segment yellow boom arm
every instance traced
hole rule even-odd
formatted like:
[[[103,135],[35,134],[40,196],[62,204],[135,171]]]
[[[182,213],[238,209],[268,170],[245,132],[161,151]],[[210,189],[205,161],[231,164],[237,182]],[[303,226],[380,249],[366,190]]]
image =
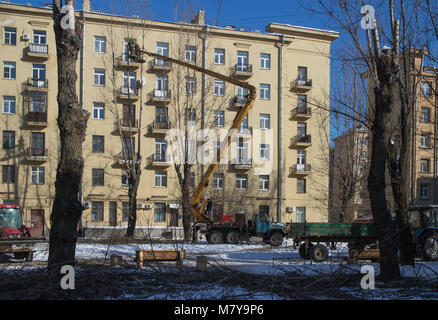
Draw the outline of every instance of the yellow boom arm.
[[[243,107],[241,107],[233,121],[233,122],[227,137],[221,144],[221,152],[225,153],[228,149],[238,130],[252,106],[256,97],[256,89],[255,87],[244,82],[197,66],[192,64],[157,54],[137,49],[133,52],[131,52],[129,57],[139,62],[144,63],[144,61],[139,54],[142,53],[155,58],[177,64],[208,75],[212,77],[226,81],[240,87],[247,89],[249,93],[246,102]],[[220,152],[218,152],[216,162],[210,164],[193,194],[190,201],[190,209],[197,223],[205,223],[210,222],[210,218],[203,214],[205,200],[202,200],[202,196],[209,182],[220,163]]]

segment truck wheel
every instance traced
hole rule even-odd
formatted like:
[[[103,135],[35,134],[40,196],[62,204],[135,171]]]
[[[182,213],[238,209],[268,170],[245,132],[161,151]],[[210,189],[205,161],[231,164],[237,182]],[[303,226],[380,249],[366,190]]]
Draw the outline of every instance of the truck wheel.
[[[299,253],[302,259],[309,260],[311,257],[311,253],[313,248],[313,244],[309,243],[306,249],[306,243],[304,243],[300,245],[299,249]]]
[[[322,262],[326,260],[328,256],[328,249],[325,245],[319,244],[318,244],[314,246],[311,252],[311,256],[313,261],[318,262]]]
[[[269,239],[271,245],[276,247],[280,246],[283,242],[283,235],[279,232],[272,232]]]
[[[429,261],[437,260],[438,258],[438,233],[428,233],[423,237],[421,245],[423,253],[423,256],[424,260]]]
[[[226,238],[226,242],[229,244],[237,244],[239,242],[240,238],[240,236],[238,232],[235,231],[231,231],[227,233]]]
[[[14,259],[21,260],[21,259],[25,259],[26,257],[26,252],[17,252],[12,255],[14,255]]]
[[[218,231],[213,231],[210,235],[210,240],[212,244],[222,244],[223,242],[223,236],[222,232]]]
[[[25,261],[28,262],[32,262],[33,260],[33,252],[29,252],[27,253],[26,254]]]

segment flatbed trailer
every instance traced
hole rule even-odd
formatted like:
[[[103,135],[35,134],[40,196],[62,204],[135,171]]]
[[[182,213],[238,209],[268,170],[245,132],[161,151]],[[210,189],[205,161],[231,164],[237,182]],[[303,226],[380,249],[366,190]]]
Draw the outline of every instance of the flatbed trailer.
[[[287,237],[293,239],[294,247],[299,245],[299,254],[304,259],[311,259],[317,262],[322,262],[326,260],[328,256],[328,246],[335,247],[336,242],[347,242],[349,249],[349,257],[356,261],[366,246],[375,244],[377,240],[376,229],[372,223],[309,223],[305,222],[301,223],[296,223],[292,222],[286,224]]]
[[[0,239],[0,253],[7,253],[14,254],[14,257],[18,259],[24,259],[29,262],[33,260],[33,254],[36,250],[36,246],[41,243],[46,243],[47,239],[44,237],[25,237],[21,238],[12,238]]]

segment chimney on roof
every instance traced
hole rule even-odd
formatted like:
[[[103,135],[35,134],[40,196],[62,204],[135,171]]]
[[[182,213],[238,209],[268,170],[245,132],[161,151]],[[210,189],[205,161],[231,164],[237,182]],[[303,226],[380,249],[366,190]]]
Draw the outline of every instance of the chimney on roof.
[[[194,24],[204,25],[205,23],[205,14],[204,10],[199,10],[195,17],[192,19],[191,23]]]
[[[91,0],[83,0],[83,11],[91,11]]]

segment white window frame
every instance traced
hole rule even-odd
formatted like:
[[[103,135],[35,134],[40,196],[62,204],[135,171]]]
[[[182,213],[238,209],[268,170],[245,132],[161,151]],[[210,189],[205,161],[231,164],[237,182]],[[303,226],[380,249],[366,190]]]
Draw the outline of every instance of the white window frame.
[[[430,173],[430,160],[428,159],[421,159],[420,162],[420,172],[423,173]]]
[[[219,65],[224,65],[225,63],[225,49],[217,48],[215,48],[214,51],[214,64]]]
[[[3,76],[4,79],[8,79],[15,80],[16,78],[16,62],[8,61],[4,61]],[[8,77],[7,75],[8,73]],[[13,74],[13,78],[12,76]]]
[[[260,175],[259,178],[259,190],[264,191],[269,191],[269,175]]]
[[[196,56],[197,50],[196,46],[187,45],[185,51],[185,60],[188,62],[196,62]]]
[[[94,52],[97,53],[106,53],[106,37],[102,36],[94,36]]]
[[[44,30],[33,30],[33,44],[38,44],[43,45],[47,44],[47,32]],[[36,32],[40,32],[42,34],[36,34]]]
[[[260,69],[269,70],[271,67],[271,56],[270,54],[262,53],[260,55]]]
[[[248,176],[245,174],[236,174],[236,189],[241,190],[246,190],[248,186]]]
[[[296,222],[299,222],[304,223],[306,219],[306,207],[297,207],[296,210]]]
[[[270,84],[262,83],[260,85],[260,99],[265,100],[270,100]]]
[[[217,96],[224,96],[225,92],[225,82],[222,80],[214,80],[214,95]]]
[[[212,183],[213,189],[218,190],[223,190],[224,188],[224,174],[222,173],[217,173],[213,175]]]
[[[306,193],[306,179],[302,178],[298,178],[297,181],[297,193],[302,194]]]
[[[194,77],[186,77],[185,80],[185,92],[189,94],[193,94],[196,93],[196,78]]]
[[[32,166],[31,169],[31,184],[36,185],[40,185],[45,184],[45,167],[39,166]]]
[[[420,137],[421,139],[421,143],[420,147],[425,148],[429,148],[430,146],[430,133],[422,132]]]
[[[270,114],[260,114],[260,129],[262,130],[266,130],[270,129]]]
[[[8,45],[16,45],[17,41],[17,29],[13,27],[4,27],[4,39],[3,44]],[[12,35],[15,35],[15,43],[12,43]],[[10,30],[7,31],[7,29],[14,29],[14,31]]]
[[[16,97],[14,96],[3,96],[3,108],[2,110],[3,114],[15,114],[16,112]],[[13,108],[13,112],[12,110]],[[13,99],[10,99],[11,98]]]
[[[430,185],[426,184],[420,184],[420,198],[423,199],[429,199],[430,197]]]
[[[422,107],[421,110],[421,122],[425,123],[429,123],[430,121],[430,117],[431,111],[430,113],[430,108],[426,107]],[[427,116],[428,117],[424,117],[425,113]]]
[[[422,82],[421,85],[421,95],[425,97],[427,97],[431,96],[432,86],[430,82]],[[427,85],[427,90],[425,90],[425,89]]]
[[[105,69],[93,69],[93,85],[98,86],[105,86],[105,80],[106,74]],[[103,72],[103,73],[101,72],[102,70]]]
[[[103,103],[94,102],[93,105],[92,115],[92,119],[99,120],[104,120],[105,118],[105,104]],[[96,114],[97,116],[97,117],[95,116]]]
[[[162,188],[166,188],[167,186],[167,171],[163,170],[155,170],[154,173],[154,187]]]
[[[213,121],[213,126],[223,127],[225,122],[225,112],[221,110],[214,110]]]
[[[260,159],[263,160],[270,160],[270,144],[260,144]]]

